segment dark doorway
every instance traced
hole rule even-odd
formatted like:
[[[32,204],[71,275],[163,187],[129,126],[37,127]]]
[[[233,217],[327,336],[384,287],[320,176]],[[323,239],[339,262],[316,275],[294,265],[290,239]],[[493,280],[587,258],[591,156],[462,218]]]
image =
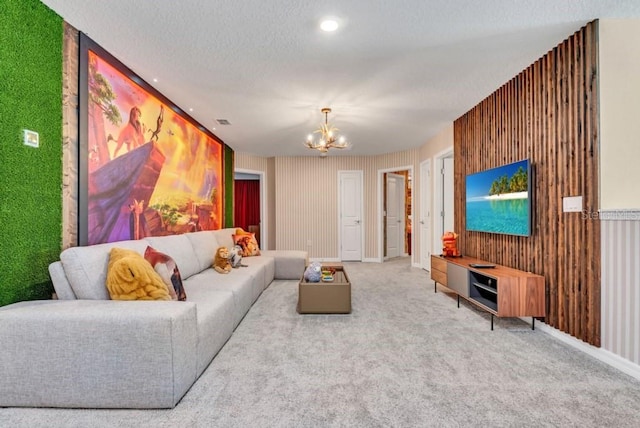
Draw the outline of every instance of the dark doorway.
[[[239,227],[247,231],[255,233],[259,245],[260,243],[260,180],[248,179],[236,179],[234,182],[234,202],[235,206],[234,219],[234,226]]]

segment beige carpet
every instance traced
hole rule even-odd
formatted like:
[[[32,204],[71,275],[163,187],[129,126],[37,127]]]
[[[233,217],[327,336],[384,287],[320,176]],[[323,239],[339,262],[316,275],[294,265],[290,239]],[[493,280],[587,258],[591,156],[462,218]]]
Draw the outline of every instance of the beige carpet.
[[[300,315],[296,313],[297,289],[296,281],[277,281],[265,291],[216,358],[174,410],[141,410],[0,409],[0,427],[460,427],[571,427],[637,427],[640,423],[640,382],[564,344],[518,319],[498,319],[492,332],[488,315],[464,302],[458,310],[455,299],[443,292],[435,293],[427,272],[410,267],[406,257],[382,264],[346,263],[353,285],[353,313],[349,315]]]

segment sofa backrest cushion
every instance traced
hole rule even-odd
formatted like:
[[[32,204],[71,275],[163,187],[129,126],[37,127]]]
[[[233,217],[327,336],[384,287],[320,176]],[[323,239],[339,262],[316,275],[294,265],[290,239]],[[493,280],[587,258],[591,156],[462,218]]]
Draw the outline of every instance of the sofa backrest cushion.
[[[107,270],[110,250],[115,247],[130,249],[135,251],[142,255],[147,247],[147,242],[140,240],[129,240],[82,247],[72,247],[63,251],[60,256],[60,260],[72,289],[78,299],[103,300],[109,300],[110,298],[106,285]]]
[[[219,245],[220,246],[225,246],[230,250],[233,248],[234,244],[232,236],[236,232],[236,228],[227,228],[214,231],[214,234]]]
[[[220,246],[216,238],[214,231],[203,231],[199,232],[190,233],[186,235],[191,242],[197,257],[201,271],[211,267],[212,262],[217,249]]]
[[[180,235],[174,235],[155,237],[147,237],[142,240],[158,251],[164,253],[173,258],[179,269],[182,279],[186,279],[191,276],[201,271],[200,264],[196,253],[190,240],[184,233]]]

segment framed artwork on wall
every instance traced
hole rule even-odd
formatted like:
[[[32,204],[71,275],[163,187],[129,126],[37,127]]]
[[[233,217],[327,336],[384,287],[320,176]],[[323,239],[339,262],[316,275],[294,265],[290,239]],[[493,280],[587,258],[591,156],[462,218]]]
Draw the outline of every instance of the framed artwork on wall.
[[[213,230],[224,227],[224,160],[225,146],[223,142],[84,34],[80,32],[79,127],[79,164],[78,231],[79,245],[88,245],[154,236],[170,235],[203,230]]]

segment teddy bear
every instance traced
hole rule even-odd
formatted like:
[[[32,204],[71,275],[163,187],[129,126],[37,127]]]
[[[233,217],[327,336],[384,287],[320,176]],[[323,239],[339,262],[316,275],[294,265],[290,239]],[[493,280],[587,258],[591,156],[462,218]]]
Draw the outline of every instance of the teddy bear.
[[[443,256],[447,257],[460,257],[461,255],[457,248],[457,238],[459,235],[454,232],[448,231],[443,234],[442,238],[443,246]]]
[[[229,260],[229,251],[227,247],[222,246],[218,248],[214,257],[212,266],[217,272],[222,274],[226,274],[230,272],[232,268],[231,264]]]

